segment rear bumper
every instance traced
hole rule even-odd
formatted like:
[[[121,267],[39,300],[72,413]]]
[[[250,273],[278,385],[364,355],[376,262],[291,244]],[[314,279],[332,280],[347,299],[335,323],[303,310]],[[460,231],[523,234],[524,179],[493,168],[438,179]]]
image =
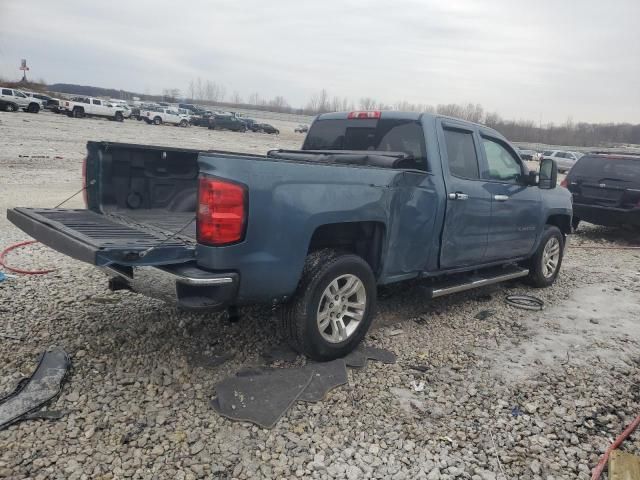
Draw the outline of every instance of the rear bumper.
[[[239,282],[239,275],[234,272],[211,272],[203,270],[196,266],[195,261],[184,264],[162,267],[122,268],[115,266],[104,267],[105,272],[112,278],[117,278],[119,282],[124,282],[128,288],[138,293],[170,303],[176,303],[182,310],[197,311],[219,311],[236,304]]]
[[[598,225],[609,226],[632,225],[640,226],[640,208],[630,209],[625,209],[588,205],[574,203],[573,208],[573,215],[581,220]]]

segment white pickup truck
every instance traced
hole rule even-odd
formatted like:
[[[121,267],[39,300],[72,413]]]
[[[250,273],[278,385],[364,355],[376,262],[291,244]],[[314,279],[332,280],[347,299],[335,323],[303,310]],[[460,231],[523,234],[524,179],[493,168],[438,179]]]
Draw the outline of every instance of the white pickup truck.
[[[0,90],[0,109],[12,112],[22,109],[26,112],[33,113],[38,113],[43,107],[43,102],[36,98],[30,97],[17,89],[1,87]]]
[[[189,116],[180,113],[176,110],[164,107],[156,107],[140,111],[140,116],[149,124],[159,125],[165,123],[167,124],[178,125],[182,127],[186,127],[190,125]]]
[[[125,117],[123,107],[115,106],[105,100],[89,97],[74,97],[73,99],[61,101],[59,109],[64,113],[75,118],[82,118],[86,116],[92,116],[112,119],[118,121],[122,121]]]

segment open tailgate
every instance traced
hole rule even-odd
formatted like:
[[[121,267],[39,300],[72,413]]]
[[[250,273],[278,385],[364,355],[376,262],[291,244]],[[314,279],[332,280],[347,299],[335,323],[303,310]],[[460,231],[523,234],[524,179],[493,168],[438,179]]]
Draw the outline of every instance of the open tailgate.
[[[183,236],[170,237],[170,235],[140,224],[129,223],[122,219],[96,213],[89,210],[79,209],[15,208],[7,210],[7,217],[12,223],[35,239],[55,250],[78,260],[98,266],[118,265],[127,266],[155,266],[182,263],[193,260],[195,255],[195,241]]]

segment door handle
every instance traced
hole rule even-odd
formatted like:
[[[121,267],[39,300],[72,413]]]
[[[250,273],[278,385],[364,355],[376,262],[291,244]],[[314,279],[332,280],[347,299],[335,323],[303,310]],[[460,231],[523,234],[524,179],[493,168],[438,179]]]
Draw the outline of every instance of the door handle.
[[[505,195],[494,195],[494,200],[502,202],[507,201],[509,198],[509,196]]]
[[[452,200],[468,200],[469,196],[470,195],[460,192],[456,192],[454,193],[450,193],[448,194],[448,198]]]

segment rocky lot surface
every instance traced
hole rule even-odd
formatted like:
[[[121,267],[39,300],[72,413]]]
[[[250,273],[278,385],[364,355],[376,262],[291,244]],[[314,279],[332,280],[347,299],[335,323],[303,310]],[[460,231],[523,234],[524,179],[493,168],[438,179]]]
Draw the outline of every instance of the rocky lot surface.
[[[126,291],[110,292],[102,272],[38,245],[10,254],[10,263],[27,268],[56,268],[45,276],[15,276],[0,283],[0,396],[13,390],[18,382],[33,371],[38,354],[51,345],[61,345],[72,355],[73,367],[61,394],[47,409],[71,411],[60,420],[29,420],[0,431],[0,478],[113,479],[279,478],[508,479],[587,479],[599,456],[640,410],[640,251],[581,248],[638,245],[638,236],[619,230],[583,225],[572,238],[558,283],[552,288],[538,291],[516,282],[426,302],[419,283],[382,289],[378,317],[366,343],[392,350],[399,356],[395,366],[370,362],[366,370],[350,370],[348,385],[333,390],[321,404],[297,403],[271,431],[223,419],[209,406],[217,382],[245,367],[265,364],[262,353],[281,342],[271,310],[263,308],[246,309],[238,323],[229,323],[220,315],[199,315],[180,312],[174,306]],[[100,120],[79,120],[48,114],[0,113],[0,247],[25,239],[25,235],[6,221],[4,211],[11,206],[53,206],[81,188],[80,167],[87,139],[261,152],[273,147],[299,147],[302,137],[293,133],[294,123],[276,125],[283,133],[279,136],[149,126],[131,120],[122,124]],[[504,303],[506,294],[535,294],[547,305],[542,312],[519,310]],[[640,456],[639,431],[622,448]],[[82,206],[78,196],[66,205]]]

